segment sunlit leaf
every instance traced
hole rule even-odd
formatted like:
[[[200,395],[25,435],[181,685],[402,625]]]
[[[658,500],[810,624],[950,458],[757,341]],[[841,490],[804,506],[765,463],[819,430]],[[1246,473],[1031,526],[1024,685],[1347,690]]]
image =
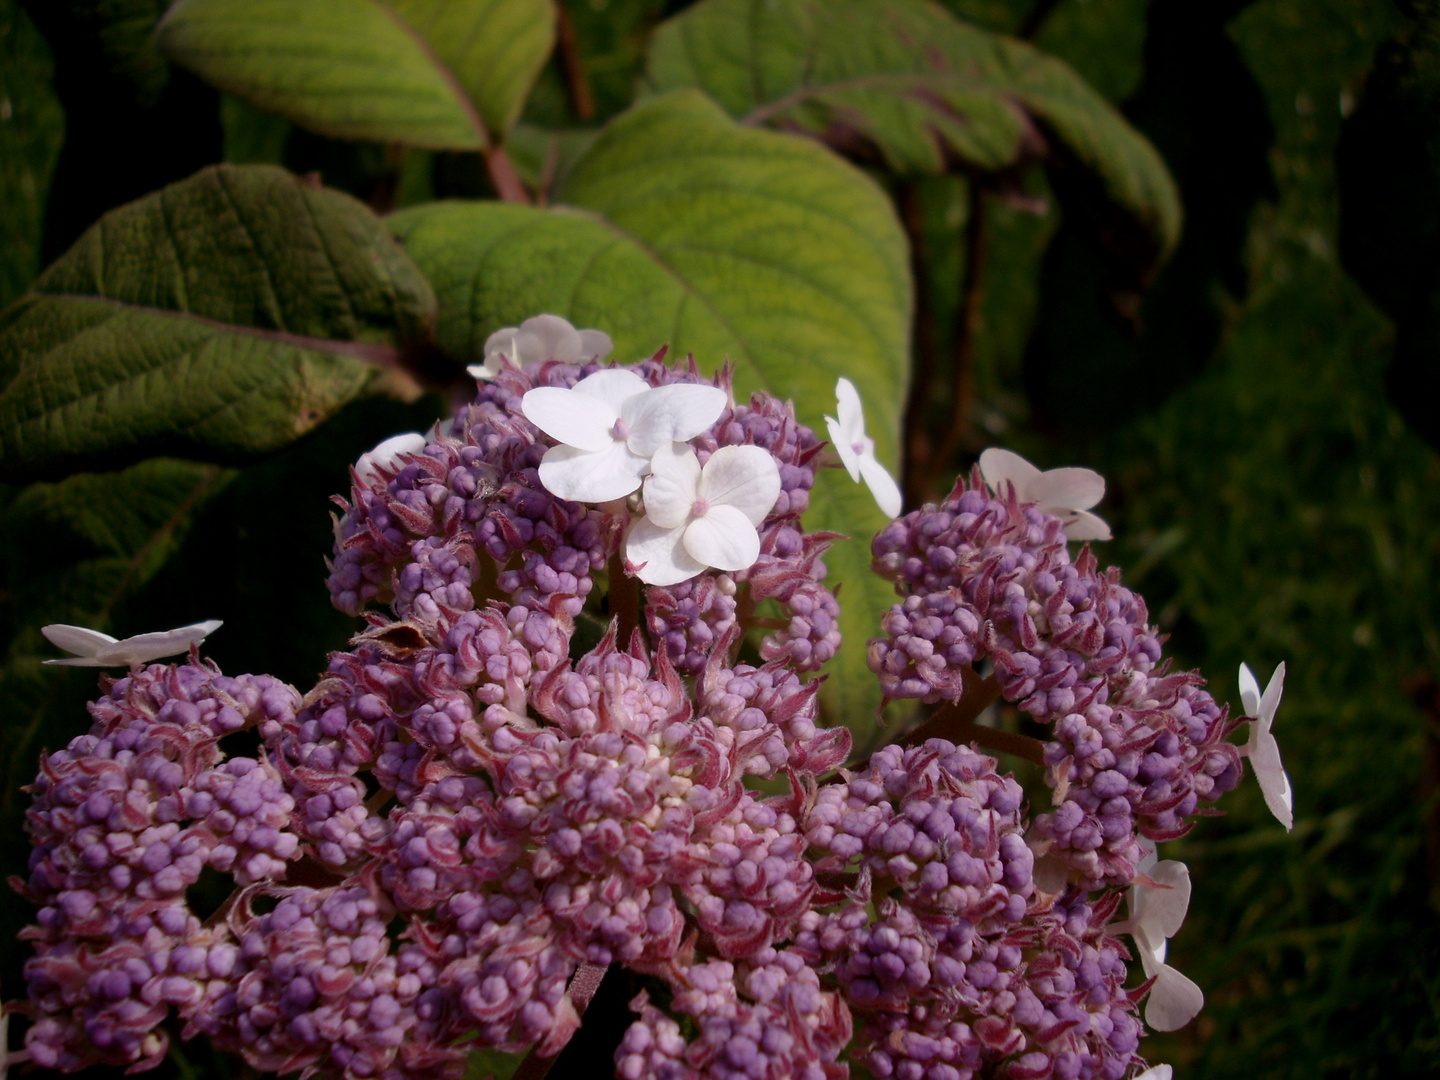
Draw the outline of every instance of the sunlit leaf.
[[[322,134],[440,149],[483,149],[502,136],[518,115],[525,97],[553,44],[555,15],[551,0],[477,0],[462,5],[436,0],[183,0],[170,9],[157,32],[162,46],[172,59],[228,92]]]

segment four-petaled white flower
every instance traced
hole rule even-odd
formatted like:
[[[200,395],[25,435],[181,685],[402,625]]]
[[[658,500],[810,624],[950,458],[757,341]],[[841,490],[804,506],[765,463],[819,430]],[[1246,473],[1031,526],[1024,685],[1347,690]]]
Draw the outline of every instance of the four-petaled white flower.
[[[395,470],[401,455],[422,453],[426,445],[425,435],[411,432],[393,436],[383,441],[371,450],[361,455],[355,467],[357,475],[362,483],[367,484],[376,477],[380,468]]]
[[[848,379],[840,377],[836,389],[838,418],[825,417],[830,438],[852,480],[858,482],[863,478],[882,511],[892,519],[900,515],[902,507],[902,494],[895,481],[874,455],[875,442],[865,434],[863,410],[858,391]]]
[[[991,447],[980,454],[979,465],[985,482],[998,494],[1002,494],[1002,486],[1007,482],[1013,485],[1017,500],[1022,503],[1036,503],[1042,512],[1060,518],[1065,524],[1065,532],[1069,540],[1108,540],[1112,538],[1108,523],[1088,510],[1101,501],[1105,492],[1105,479],[1091,469],[1073,467],[1052,469],[1043,472],[1024,458],[1010,451]]]
[[[654,455],[653,470],[644,485],[645,519],[634,523],[626,542],[626,560],[637,567],[635,574],[645,583],[663,586],[685,581],[709,567],[733,571],[752,566],[761,552],[758,529],[782,490],[779,472],[771,453],[758,446],[728,446],[717,449],[702,467],[693,449],[676,441]]]
[[[714,386],[680,383],[654,388],[638,375],[623,369],[606,369],[590,375],[571,388],[543,387],[530,390],[521,401],[525,417],[561,444],[547,451],[538,470],[541,483],[561,499],[598,503],[621,498],[636,490],[651,467],[651,458],[670,443],[687,441],[714,425],[729,400],[727,394]]]
[[[562,317],[550,314],[542,314],[527,319],[518,327],[506,327],[496,331],[486,339],[483,364],[468,366],[467,371],[476,379],[492,379],[498,375],[505,361],[516,367],[551,360],[573,363],[605,359],[614,348],[610,337],[602,331],[591,329],[578,330]]]
[[[1146,977],[1155,980],[1149,992],[1145,1013],[1145,1022],[1155,1031],[1177,1031],[1197,1015],[1204,1003],[1203,993],[1194,982],[1166,963],[1167,940],[1178,932],[1187,912],[1191,889],[1188,867],[1176,860],[1157,861],[1156,848],[1143,838],[1139,838],[1144,854],[1136,870],[1156,884],[1150,885],[1137,882],[1131,886],[1127,896],[1130,918],[1109,927],[1112,934],[1128,933],[1135,942]]]
[[[1239,676],[1241,697],[1246,716],[1252,718],[1248,740],[1239,752],[1249,759],[1268,808],[1288,831],[1293,828],[1293,799],[1290,781],[1283,767],[1277,741],[1270,731],[1282,696],[1286,665],[1282,661],[1274,671],[1262,697],[1257,680],[1246,664],[1241,664]]]
[[[53,644],[75,655],[69,658],[45,660],[50,665],[104,667],[125,665],[132,666],[185,652],[193,645],[197,645],[222,625],[221,620],[210,620],[162,632],[141,634],[121,640],[91,629],[63,624],[50,624],[41,628],[42,634]]]

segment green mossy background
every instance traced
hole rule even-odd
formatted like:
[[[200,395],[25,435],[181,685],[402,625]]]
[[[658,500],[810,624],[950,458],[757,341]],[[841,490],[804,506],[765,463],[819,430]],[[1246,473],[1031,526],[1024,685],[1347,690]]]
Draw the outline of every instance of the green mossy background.
[[[1347,120],[1363,103],[1376,52],[1432,6],[1375,0],[1230,0],[946,0],[945,7],[988,29],[1028,35],[1119,105],[1161,151],[1182,189],[1187,229],[1177,254],[1144,291],[1122,281],[1072,221],[1060,221],[1044,179],[1027,174],[1020,192],[974,198],[962,177],[922,179],[897,192],[919,244],[919,348],[950,357],[978,205],[984,253],[973,359],[974,397],[955,463],[965,467],[985,444],[1007,444],[1042,465],[1089,464],[1110,481],[1104,511],[1118,539],[1101,551],[1146,597],[1179,666],[1201,668],[1219,699],[1235,701],[1237,665],[1245,659],[1263,680],[1284,659],[1289,678],[1276,729],[1296,794],[1296,830],[1286,836],[1249,782],[1167,854],[1191,864],[1195,897],[1170,959],[1206,990],[1206,1011],[1183,1032],[1147,1039],[1142,1053],[1186,1078],[1430,1077],[1440,1064],[1440,458],[1396,409],[1387,381],[1397,329],[1341,262],[1341,213],[1360,213],[1339,182],[1335,155]],[[69,571],[117,575],[115,601],[147,628],[190,622],[196,589],[237,613],[209,650],[226,671],[263,670],[308,686],[324,649],[342,646],[350,624],[326,607],[321,557],[328,549],[327,496],[345,485],[344,464],[388,434],[425,424],[441,404],[426,398],[412,405],[366,401],[262,464],[209,477],[219,492],[195,521],[53,521],[35,492],[0,491],[0,630],[13,659],[1,670],[4,872],[24,872],[17,785],[42,745],[53,749],[82,729],[94,673],[70,670],[36,681],[38,642],[22,637],[36,610],[63,612]],[[487,194],[487,181],[468,157],[337,142],[303,132],[214,91],[160,59],[87,32],[101,9],[155,13],[159,0],[64,4],[0,0],[0,298],[6,304],[102,212],[220,160],[278,162],[370,201],[400,206],[445,194]],[[556,58],[545,70],[510,145],[523,175],[526,131],[579,126],[614,115],[629,101],[650,26],[688,5],[660,0],[564,0],[594,92],[591,117],[578,116]],[[232,1066],[179,1043],[158,1076],[220,1076]],[[14,996],[26,950],[0,934],[0,981]],[[29,917],[26,904],[0,890],[0,918],[13,930]],[[1437,401],[1410,398],[1406,413],[1436,413]]]

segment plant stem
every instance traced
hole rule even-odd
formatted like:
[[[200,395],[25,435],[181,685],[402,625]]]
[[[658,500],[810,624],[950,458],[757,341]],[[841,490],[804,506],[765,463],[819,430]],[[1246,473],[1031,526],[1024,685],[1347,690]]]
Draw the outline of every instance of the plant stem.
[[[587,963],[581,965],[572,978],[566,992],[578,1016],[582,1018],[595,997],[608,970],[606,966]],[[551,1056],[542,1056],[536,1050],[527,1055],[512,1075],[511,1080],[544,1080],[564,1049],[563,1045]]]
[[[977,181],[971,179],[965,241],[966,255],[965,276],[961,300],[955,315],[950,420],[940,445],[930,459],[927,482],[933,482],[939,474],[948,472],[953,458],[968,437],[973,403],[974,362],[977,339],[981,326],[984,291],[983,287],[988,251],[985,222],[985,192]]]
[[[942,738],[955,743],[973,743],[985,749],[1013,755],[1043,766],[1044,743],[1034,738],[978,724],[974,720],[1001,695],[998,681],[993,674],[982,679],[968,682],[959,701],[941,707],[919,726],[896,741],[906,747],[918,745],[932,738]]]
[[[525,188],[503,148],[497,145],[488,150],[484,155],[487,168],[491,181],[499,197],[503,201],[528,205],[531,201]]]
[[[912,272],[915,284],[914,362],[903,420],[901,479],[907,505],[921,505],[926,494],[924,482],[930,471],[930,460],[934,447],[929,435],[926,415],[937,366],[937,345],[933,329],[933,313],[930,296],[931,283],[924,241],[923,218],[919,186],[912,182],[899,184],[897,192],[902,222],[910,242]]]
[[[640,624],[640,581],[625,572],[623,554],[618,550],[608,561],[608,593],[611,616],[618,620],[616,645],[622,650],[628,647],[632,635]]]
[[[595,112],[594,98],[582,57],[579,53],[574,25],[564,4],[557,2],[557,47],[564,79],[576,116],[584,122],[593,119]]]

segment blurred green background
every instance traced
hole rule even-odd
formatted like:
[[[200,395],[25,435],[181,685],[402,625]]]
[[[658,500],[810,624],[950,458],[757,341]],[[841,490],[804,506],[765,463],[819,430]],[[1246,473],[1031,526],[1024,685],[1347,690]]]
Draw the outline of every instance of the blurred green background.
[[[1074,67],[1156,143],[1181,187],[1187,223],[1180,249],[1152,283],[1128,281],[1074,222],[1061,223],[1039,172],[1008,191],[973,191],[962,176],[916,180],[895,190],[917,250],[917,360],[943,397],[960,354],[965,384],[951,465],[965,468],[984,445],[1007,444],[1042,465],[1088,464],[1109,478],[1104,512],[1118,538],[1102,552],[1145,595],[1179,665],[1200,667],[1220,700],[1237,701],[1236,667],[1246,660],[1264,681],[1282,659],[1290,674],[1275,730],[1296,792],[1296,828],[1288,836],[1268,814],[1252,781],[1168,854],[1192,865],[1195,899],[1170,958],[1206,990],[1206,1011],[1184,1031],[1148,1040],[1142,1051],[1187,1078],[1432,1076],[1440,1072],[1440,475],[1435,367],[1440,329],[1440,27],[1433,4],[1364,0],[946,0],[951,11],[989,29],[1025,36]],[[145,34],[164,0],[0,1],[0,304],[8,303],[99,214],[217,160],[282,162],[384,208],[441,194],[485,192],[474,160],[326,140],[250,110],[147,52]],[[367,401],[265,463],[239,472],[197,468],[194,490],[224,487],[191,528],[133,522],[136,541],[114,520],[60,520],[40,492],[2,491],[0,627],[6,640],[77,573],[147,578],[123,600],[155,627],[189,621],[182,599],[204,589],[239,616],[213,642],[225,670],[264,670],[308,686],[320,642],[341,646],[350,624],[326,607],[320,555],[329,549],[328,495],[345,485],[344,463],[389,433],[426,424],[439,403],[425,398],[412,405]],[[529,124],[564,127],[605,118],[629,102],[649,27],[688,5],[660,0],[564,0],[592,97],[585,117],[554,58],[527,106]],[[40,681],[32,662],[0,672],[4,872],[24,872],[18,794],[41,745],[55,748],[81,729],[94,675],[71,670]],[[5,937],[0,978],[13,996],[24,952]],[[7,891],[0,898],[5,926],[20,926],[28,909]],[[939,474],[911,479],[911,495],[944,492]],[[167,1070],[185,1077],[212,1067],[178,1054]],[[168,549],[204,554],[184,561],[162,569]],[[524,169],[524,128],[511,151]]]

